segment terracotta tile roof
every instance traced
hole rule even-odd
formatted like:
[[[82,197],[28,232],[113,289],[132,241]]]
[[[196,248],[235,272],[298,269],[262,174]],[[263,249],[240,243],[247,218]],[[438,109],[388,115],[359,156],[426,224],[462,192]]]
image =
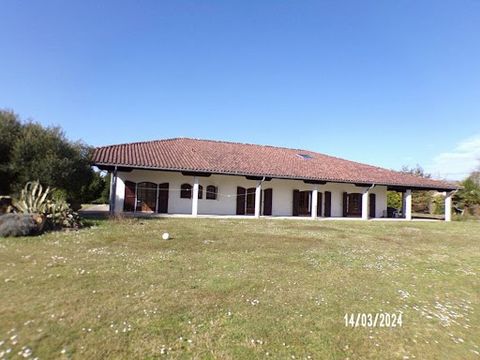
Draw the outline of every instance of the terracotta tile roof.
[[[262,176],[278,178],[290,178],[306,180],[358,183],[438,189],[443,190],[456,189],[455,185],[444,181],[428,179],[342,159],[310,151],[269,146],[185,138],[176,138],[153,141],[114,145],[96,148],[93,157],[92,162],[101,168],[112,166],[169,170],[253,176]]]

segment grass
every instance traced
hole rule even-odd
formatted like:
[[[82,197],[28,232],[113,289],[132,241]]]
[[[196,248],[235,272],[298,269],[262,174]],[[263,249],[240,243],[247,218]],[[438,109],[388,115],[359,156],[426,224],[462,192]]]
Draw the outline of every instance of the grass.
[[[398,359],[480,359],[480,224],[476,222],[433,223],[429,222],[398,222],[246,220],[202,219],[131,219],[119,221],[100,221],[97,225],[77,232],[53,233],[34,238],[0,239],[0,359],[20,357],[97,359],[112,358],[194,358],[245,359],[266,358],[363,359],[367,358]],[[403,327],[345,327],[345,313],[379,313],[402,313]],[[160,237],[165,230],[171,233],[173,240],[165,241]]]

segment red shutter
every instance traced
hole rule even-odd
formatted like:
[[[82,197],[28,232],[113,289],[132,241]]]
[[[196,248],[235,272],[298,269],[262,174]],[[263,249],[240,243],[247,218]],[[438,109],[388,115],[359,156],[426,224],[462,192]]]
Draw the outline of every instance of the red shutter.
[[[158,203],[158,207],[157,212],[160,213],[168,213],[168,209],[169,189],[169,183],[163,183],[159,185]]]
[[[124,211],[129,212],[133,212],[135,208],[135,189],[136,185],[134,182],[126,181],[125,183],[124,204]]]
[[[242,187],[237,187],[237,191],[236,208],[236,214],[239,215],[245,215],[245,207],[246,193],[246,189]]]
[[[326,191],[325,194],[325,207],[324,216],[327,217],[331,217],[331,193],[330,191]]]
[[[343,217],[347,217],[348,213],[348,194],[349,193],[345,192],[343,194]]]
[[[317,216],[320,217],[322,216],[322,193],[320,192],[318,192],[317,201]]]
[[[299,212],[299,190],[293,190],[293,204],[292,215],[294,216],[298,216]]]

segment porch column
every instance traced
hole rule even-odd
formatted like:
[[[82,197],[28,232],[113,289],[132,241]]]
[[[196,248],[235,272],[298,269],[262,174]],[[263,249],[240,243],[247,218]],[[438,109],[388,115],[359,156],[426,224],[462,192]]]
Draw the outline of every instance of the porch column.
[[[262,182],[260,180],[258,181],[257,182],[255,192],[255,217],[258,218],[260,217],[261,201],[261,186]]]
[[[369,216],[368,217],[369,205],[369,197],[370,191],[367,189],[362,195],[362,220],[368,220]]]
[[[452,201],[452,192],[447,192],[445,195],[445,221],[451,221],[451,217]]]
[[[318,200],[318,188],[314,188],[312,192],[312,202],[311,215],[312,219],[316,219],[317,218]]]
[[[194,176],[194,181],[192,199],[192,216],[195,216],[195,218],[198,214],[198,202],[199,184],[199,180],[197,176]]]
[[[405,219],[408,220],[412,220],[412,193],[411,189],[407,189],[405,192]]]

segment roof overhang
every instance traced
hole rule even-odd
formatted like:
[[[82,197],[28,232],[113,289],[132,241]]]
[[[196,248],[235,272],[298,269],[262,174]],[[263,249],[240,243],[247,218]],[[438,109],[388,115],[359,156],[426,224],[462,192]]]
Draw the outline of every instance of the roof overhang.
[[[421,186],[409,184],[375,183],[370,181],[360,182],[357,180],[353,181],[323,178],[325,179],[302,177],[287,176],[272,174],[263,174],[240,172],[216,171],[205,169],[196,170],[181,168],[160,168],[144,166],[122,164],[100,163],[93,163],[92,165],[96,166],[101,170],[112,171],[116,168],[118,172],[130,172],[134,170],[164,171],[171,172],[179,172],[187,176],[198,176],[207,177],[213,174],[218,175],[241,176],[247,177],[247,179],[256,180],[261,180],[265,178],[270,180],[275,178],[275,179],[298,180],[303,181],[308,184],[318,184],[322,185],[327,183],[353,184],[360,187],[369,187],[373,185],[380,186],[387,186],[387,190],[403,192],[408,189],[413,190],[420,190],[424,191],[433,190],[441,192],[449,192],[459,189],[459,187],[447,187]]]

